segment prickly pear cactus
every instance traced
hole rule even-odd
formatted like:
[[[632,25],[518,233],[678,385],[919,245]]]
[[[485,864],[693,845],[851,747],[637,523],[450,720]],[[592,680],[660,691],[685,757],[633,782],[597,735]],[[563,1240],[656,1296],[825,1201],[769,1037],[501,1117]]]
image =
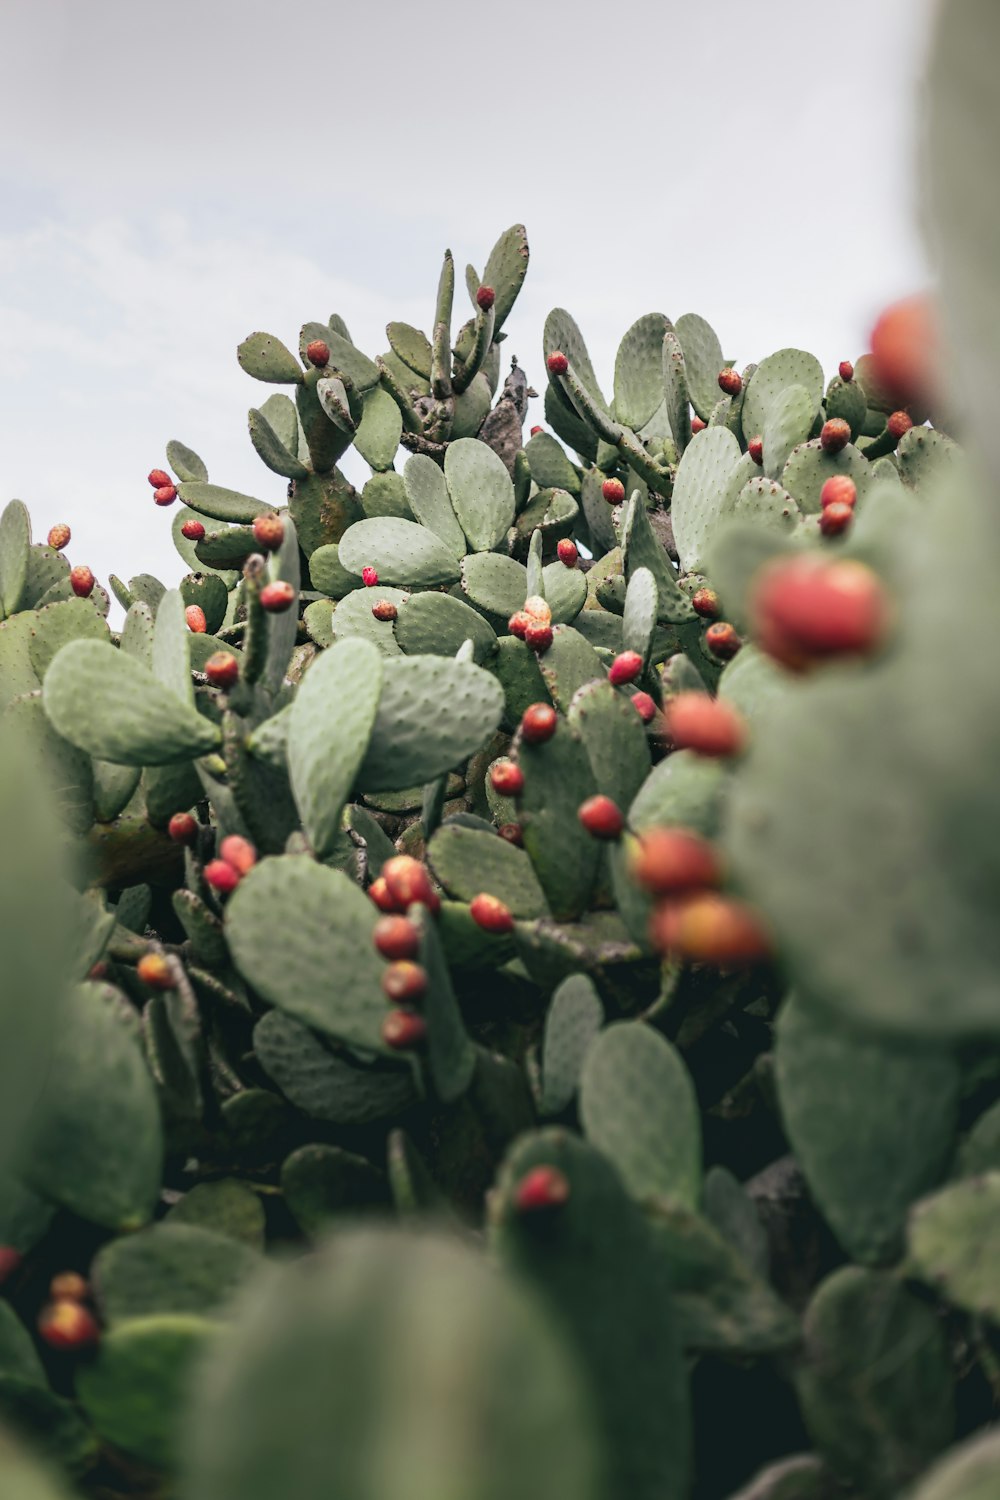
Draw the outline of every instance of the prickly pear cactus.
[[[266,470],[257,495],[231,489],[178,440],[149,475],[153,503],[172,510],[176,587],[147,574],[99,583],[57,523],[40,542],[19,500],[0,514],[0,953],[0,1493],[32,1500],[510,1500],[985,1500],[1000,1493],[994,1423],[1000,1402],[1000,806],[995,449],[986,396],[1000,353],[993,200],[983,195],[1000,143],[992,75],[1000,18],[983,0],[945,4],[929,76],[926,208],[942,270],[938,341],[921,303],[887,309],[867,349],[832,372],[795,346],[736,361],[699,314],[640,316],[600,380],[575,318],[554,308],[533,352],[514,316],[529,257],[522,226],[504,232],[478,271],[445,254],[426,329],[391,321],[383,353],[356,346],[341,315],[304,323],[296,339],[252,332],[237,355],[255,390],[249,437]]]

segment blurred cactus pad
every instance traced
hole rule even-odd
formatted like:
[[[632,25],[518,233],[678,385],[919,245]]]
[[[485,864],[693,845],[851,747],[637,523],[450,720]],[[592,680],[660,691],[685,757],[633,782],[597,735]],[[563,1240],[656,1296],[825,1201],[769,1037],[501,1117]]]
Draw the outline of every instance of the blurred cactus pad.
[[[933,299],[900,301],[834,372],[803,348],[735,350],[698,314],[640,316],[600,380],[575,317],[558,307],[527,338],[513,316],[530,261],[525,228],[515,224],[463,275],[446,252],[424,329],[391,321],[381,351],[354,344],[348,307],[292,336],[253,331],[239,347],[261,484],[242,494],[185,443],[170,441],[136,492],[171,529],[186,575],[93,578],[63,526],[11,500],[0,518],[0,1496],[17,1500],[992,1500],[1000,1494],[1000,491],[995,405],[1000,354],[999,9],[989,0],[948,0],[932,43],[924,100],[923,215],[939,275]]]

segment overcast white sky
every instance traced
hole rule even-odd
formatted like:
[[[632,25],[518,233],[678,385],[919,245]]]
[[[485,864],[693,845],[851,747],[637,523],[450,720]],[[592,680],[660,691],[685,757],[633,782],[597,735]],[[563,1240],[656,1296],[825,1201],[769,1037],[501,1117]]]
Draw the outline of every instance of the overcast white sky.
[[[124,576],[148,570],[173,583],[183,570],[143,477],[175,436],[202,453],[213,480],[280,503],[285,483],[259,464],[246,432],[246,410],[269,394],[235,365],[235,344],[254,328],[273,332],[294,348],[300,323],[339,311],[366,352],[381,353],[392,317],[428,326],[443,247],[480,268],[499,230],[526,222],[532,255],[526,288],[508,325],[509,345],[541,389],[541,327],[551,305],[564,305],[577,317],[606,386],[620,335],[641,313],[698,311],[715,324],[727,352],[743,363],[791,342],[815,351],[828,369],[861,351],[878,307],[925,282],[927,269],[915,226],[913,160],[928,0],[842,0],[834,10],[807,0],[572,0],[515,3],[301,0],[294,6],[246,0],[0,0],[0,501],[16,495],[30,505],[38,538],[58,519],[72,525],[71,559]]]

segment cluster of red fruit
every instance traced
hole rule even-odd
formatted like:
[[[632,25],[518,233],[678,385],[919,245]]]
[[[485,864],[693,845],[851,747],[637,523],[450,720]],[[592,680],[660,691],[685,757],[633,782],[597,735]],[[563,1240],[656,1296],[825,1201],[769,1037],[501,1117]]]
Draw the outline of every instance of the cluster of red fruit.
[[[39,1335],[51,1348],[62,1351],[80,1351],[94,1346],[100,1339],[100,1327],[90,1307],[90,1287],[84,1277],[75,1271],[64,1271],[53,1277],[49,1286],[48,1297],[39,1314],[37,1324]],[[16,1274],[24,1263],[22,1253],[10,1246],[0,1246],[0,1286]]]
[[[85,565],[77,565],[70,569],[69,580],[73,593],[78,597],[85,598],[90,596],[95,586],[95,577],[91,569]],[[47,535],[47,544],[56,551],[62,551],[71,541],[71,529],[66,523],[57,523],[51,527]]]
[[[376,924],[373,934],[374,947],[388,962],[382,978],[382,990],[393,1008],[386,1015],[381,1030],[383,1041],[394,1050],[411,1050],[420,1046],[426,1038],[427,1024],[418,1007],[427,993],[428,977],[426,970],[417,960],[421,944],[420,931],[407,914],[414,905],[424,906],[434,916],[440,909],[440,898],[424,865],[409,855],[398,855],[386,861],[381,873],[369,887],[368,894],[383,915]]]
[[[550,607],[544,599],[536,595],[528,597],[521,609],[515,612],[508,621],[508,628],[511,634],[523,640],[539,656],[549,649],[553,640],[552,617]]]
[[[206,863],[202,873],[206,884],[220,896],[229,895],[256,864],[258,857],[256,848],[249,840],[233,833],[222,839],[218,851],[218,856]],[[171,817],[167,826],[168,835],[176,842],[189,846],[196,844],[200,834],[200,824],[190,812],[178,812]]]
[[[765,961],[771,951],[770,939],[760,916],[751,906],[719,890],[724,871],[714,846],[691,829],[677,827],[653,829],[641,838],[631,861],[634,878],[655,898],[649,936],[656,950],[665,956],[729,967]]]

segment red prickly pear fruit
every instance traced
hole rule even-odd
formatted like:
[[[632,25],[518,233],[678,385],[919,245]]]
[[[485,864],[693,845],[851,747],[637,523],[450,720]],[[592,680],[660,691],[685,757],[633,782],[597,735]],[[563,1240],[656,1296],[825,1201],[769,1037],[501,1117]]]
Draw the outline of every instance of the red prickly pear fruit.
[[[173,481],[169,473],[161,469],[154,469],[147,476],[148,482],[154,490],[172,485]]]
[[[771,956],[772,943],[758,913],[744,903],[714,892],[703,892],[679,901],[665,903],[654,912],[649,931],[656,951],[696,962],[712,963],[724,967],[734,967],[760,962]]]
[[[552,618],[550,606],[544,598],[538,595],[532,595],[527,598],[523,606],[523,610],[529,618],[537,623],[550,624]]]
[[[55,550],[60,551],[68,545],[71,539],[71,531],[69,526],[64,523],[55,524],[49,531],[47,538],[47,544]]]
[[[939,360],[939,337],[932,301],[926,294],[919,294],[897,302],[883,311],[872,332],[870,341],[874,376],[879,386],[901,406],[932,399]]]
[[[385,623],[395,621],[398,615],[397,607],[391,600],[383,599],[377,601],[372,607],[372,616],[379,621]]]
[[[806,556],[777,559],[763,568],[751,586],[749,598],[750,621],[759,645],[774,659],[793,671],[806,671],[830,657],[870,655],[882,644],[891,621],[891,604],[881,580],[867,565],[855,560],[835,560]]]
[[[707,628],[704,639],[709,650],[720,660],[729,660],[737,654],[741,647],[742,641],[732,624],[724,621],[718,621]]]
[[[295,590],[289,581],[277,580],[266,585],[261,589],[259,597],[261,606],[267,613],[284,613],[291,607],[295,600],[296,595]]]
[[[172,967],[166,956],[161,953],[153,952],[144,954],[139,960],[137,967],[138,978],[150,988],[158,990],[170,990],[176,987]]]
[[[825,481],[820,491],[820,500],[822,509],[834,504],[846,505],[852,509],[856,503],[857,497],[857,491],[855,483],[848,475],[839,474],[832,476]]]
[[[547,742],[555,734],[558,722],[558,716],[554,707],[549,704],[537,703],[529,706],[522,715],[520,727],[522,739],[529,744],[538,745]]]
[[[643,667],[643,658],[637,651],[627,650],[616,656],[608,671],[609,680],[613,686],[618,686],[628,684],[636,680],[641,674]]]
[[[219,848],[219,857],[242,876],[248,874],[254,867],[258,859],[256,847],[248,840],[240,835],[232,834],[223,839]]]
[[[820,434],[820,443],[823,450],[830,454],[835,454],[843,450],[850,443],[851,431],[849,424],[843,418],[832,418],[823,424]]]
[[[0,1246],[0,1286],[18,1271],[23,1262],[23,1255],[16,1248],[9,1246]]]
[[[69,577],[72,590],[75,595],[82,598],[89,597],[95,587],[95,578],[90,568],[85,565],[78,565],[71,569]]]
[[[838,372],[841,380],[846,383],[850,383],[854,377],[854,366],[852,362],[848,360],[840,361]]]
[[[240,871],[223,859],[219,858],[211,861],[205,865],[203,873],[206,883],[215,891],[221,895],[227,895],[235,890],[241,879]]]
[[[900,410],[889,415],[887,422],[887,427],[890,435],[898,441],[915,425],[906,411]]]
[[[395,1050],[403,1051],[416,1049],[423,1044],[427,1033],[427,1024],[422,1016],[412,1011],[393,1009],[385,1016],[381,1028],[382,1039],[387,1045]]]
[[[492,787],[499,795],[510,798],[515,798],[521,795],[524,787],[524,776],[519,766],[509,759],[502,759],[493,765],[490,772],[490,778]]]
[[[379,581],[377,570],[371,566],[367,566],[362,569],[362,581],[366,587],[372,587],[377,585]]]
[[[528,1171],[518,1184],[513,1201],[515,1212],[520,1215],[529,1215],[551,1211],[565,1205],[570,1195],[570,1184],[564,1173],[551,1165],[539,1165]]]
[[[201,541],[204,537],[206,533],[206,529],[203,523],[194,519],[189,519],[182,524],[181,531],[182,535],[188,540],[195,542]]]
[[[529,648],[540,655],[547,651],[552,644],[553,638],[553,631],[550,624],[532,620],[526,629],[524,639]]]
[[[499,826],[498,831],[499,836],[509,843],[517,847],[523,847],[523,833],[519,824],[515,823],[507,823]]]
[[[46,1305],[39,1315],[37,1327],[41,1339],[54,1349],[72,1351],[93,1347],[100,1340],[100,1329],[92,1313],[77,1301],[62,1299]]]
[[[379,876],[369,885],[367,893],[378,909],[388,914],[400,913],[404,908],[393,897],[383,876]]]
[[[411,904],[417,903],[425,905],[435,913],[440,907],[440,899],[432,884],[427,868],[419,860],[407,855],[398,855],[389,859],[383,867],[382,874],[392,898],[399,908],[405,911]]]
[[[652,696],[642,690],[631,695],[631,702],[645,725],[651,723],[657,714],[657,705]]]
[[[266,552],[273,552],[280,548],[284,539],[285,529],[283,518],[276,514],[266,514],[255,518],[252,527],[255,540],[260,548]]]
[[[99,961],[92,965],[87,975],[88,979],[97,982],[103,981],[108,977],[109,967],[107,963],[103,961]]]
[[[306,348],[306,359],[317,368],[324,368],[329,364],[330,354],[329,346],[322,340],[318,339],[310,342]]]
[[[508,621],[508,629],[510,634],[524,640],[527,629],[532,622],[531,617],[523,609],[514,613]]]
[[[667,703],[665,711],[666,728],[675,749],[688,749],[707,757],[729,757],[740,753],[746,745],[746,726],[742,715],[726,701],[712,698],[700,692],[685,692],[677,695]]]
[[[420,934],[415,924],[403,915],[385,915],[378,920],[373,931],[373,941],[376,949],[385,959],[395,961],[416,959],[420,948]]]
[[[625,498],[625,487],[621,480],[614,478],[609,478],[602,483],[602,496],[607,503],[614,506],[621,504]]]
[[[90,1289],[88,1281],[79,1273],[72,1271],[65,1271],[54,1276],[49,1286],[49,1296],[54,1302],[65,1301],[81,1303],[85,1302],[89,1299]]]
[[[691,417],[691,431],[693,435],[706,429],[707,423],[697,415]]]
[[[575,568],[577,564],[579,555],[577,547],[571,539],[563,538],[557,543],[557,555],[560,561],[568,568]]]
[[[178,812],[173,815],[168,822],[167,831],[170,838],[176,842],[188,845],[192,844],[198,836],[199,823],[190,812]]]
[[[530,428],[529,436],[533,437],[542,432],[543,432],[543,428],[539,425],[535,425]]]
[[[168,484],[155,490],[153,494],[154,503],[159,506],[164,507],[172,504],[177,497],[177,492],[174,484]]]
[[[763,442],[762,437],[758,435],[749,440],[747,450],[753,462],[759,466],[763,466]]]
[[[739,395],[742,389],[742,379],[739,373],[730,366],[721,371],[718,377],[719,388],[726,394],[732,397]]]
[[[561,376],[566,374],[568,370],[568,360],[566,355],[558,350],[549,355],[546,362],[548,371],[552,374],[557,376]]]
[[[653,895],[662,897],[679,895],[716,886],[721,878],[719,861],[712,845],[698,834],[687,828],[654,828],[642,836],[630,860],[630,867],[634,879]]]
[[[586,800],[578,809],[578,819],[581,825],[592,837],[607,841],[615,841],[620,837],[624,827],[624,817],[619,807],[609,796],[598,794]]]
[[[492,934],[507,934],[514,930],[514,918],[509,908],[494,895],[487,893],[479,893],[470,902],[469,911],[473,921],[483,930]]]
[[[833,536],[841,534],[849,527],[853,519],[853,510],[851,506],[835,502],[823,508],[819,520],[819,529],[824,536]]]
[[[205,633],[207,629],[207,621],[203,610],[200,606],[193,604],[187,606],[185,610],[185,620],[190,631],[194,633]]]
[[[705,618],[716,618],[720,611],[720,602],[717,593],[712,589],[706,586],[698,589],[691,598],[692,606],[697,614]]]
[[[383,972],[381,984],[385,996],[395,1004],[418,1004],[426,993],[428,986],[428,978],[425,969],[419,964],[409,959],[399,959],[389,963]]]
[[[224,689],[232,686],[239,680],[240,666],[238,659],[228,652],[221,651],[210,654],[204,666],[204,673],[210,685]]]
[[[476,296],[476,302],[478,307],[485,312],[490,310],[494,306],[496,294],[494,288],[484,285],[479,287]]]

